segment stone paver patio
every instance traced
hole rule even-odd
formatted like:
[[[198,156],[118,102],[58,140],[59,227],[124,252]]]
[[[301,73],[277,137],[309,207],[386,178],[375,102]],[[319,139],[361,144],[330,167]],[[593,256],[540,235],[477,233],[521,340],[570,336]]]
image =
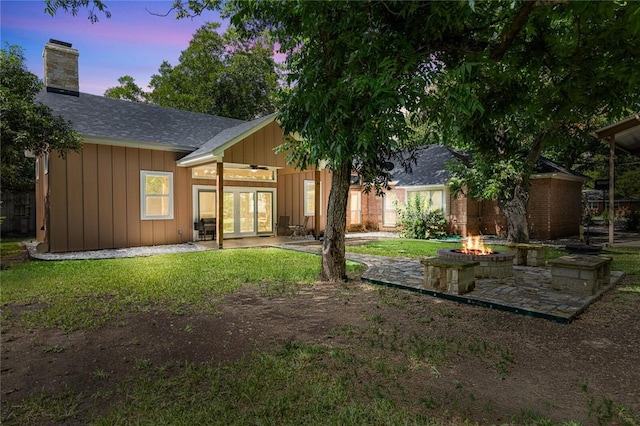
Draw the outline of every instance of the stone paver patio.
[[[513,266],[513,277],[496,279],[476,279],[476,285],[474,290],[463,295],[446,294],[427,289],[424,285],[424,267],[418,258],[401,258],[367,255],[346,252],[347,259],[365,264],[367,269],[362,276],[363,280],[377,284],[414,291],[431,296],[530,316],[543,318],[563,323],[569,323],[592,303],[601,297],[603,293],[614,286],[624,274],[620,272],[612,272],[610,284],[592,296],[564,293],[551,289],[551,273],[548,267]],[[319,254],[321,247],[310,245],[285,245],[284,248]]]

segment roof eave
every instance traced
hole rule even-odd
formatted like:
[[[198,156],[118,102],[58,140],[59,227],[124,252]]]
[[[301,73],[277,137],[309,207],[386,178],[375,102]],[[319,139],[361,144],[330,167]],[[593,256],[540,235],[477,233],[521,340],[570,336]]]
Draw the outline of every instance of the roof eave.
[[[248,129],[244,132],[238,135],[214,149],[213,148],[212,154],[218,157],[222,158],[224,155],[224,151],[244,139],[248,136],[258,131],[275,121],[276,113],[272,114],[266,119],[255,126]]]
[[[212,153],[214,152],[208,152],[189,158],[185,158],[181,159],[176,162],[177,166],[182,167],[191,167],[213,162],[217,162],[222,161],[222,156],[217,156]]]

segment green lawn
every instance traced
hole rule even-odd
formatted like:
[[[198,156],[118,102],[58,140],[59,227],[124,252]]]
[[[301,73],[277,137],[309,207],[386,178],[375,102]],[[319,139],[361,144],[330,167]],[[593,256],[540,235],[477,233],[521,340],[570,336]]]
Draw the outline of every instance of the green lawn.
[[[21,252],[21,248],[20,244],[22,239],[4,238],[0,242],[0,258],[4,258],[6,257],[13,256]]]
[[[2,273],[2,291],[0,295],[0,304],[39,304],[43,307],[23,314],[21,321],[26,327],[58,327],[64,330],[94,328],[116,317],[126,311],[141,311],[153,309],[158,305],[178,313],[209,310],[214,306],[218,297],[236,290],[245,283],[260,285],[267,291],[286,291],[287,287],[315,284],[320,274],[320,258],[315,255],[273,248],[213,251],[121,259],[65,261],[38,261],[15,266]],[[349,268],[354,271],[359,265],[350,264]]]
[[[137,360],[135,373],[122,382],[110,384],[107,372],[86,370],[93,380],[105,380],[104,389],[90,397],[109,406],[109,411],[91,419],[91,424],[324,424],[347,425],[376,424],[439,425],[458,424],[437,421],[393,401],[395,377],[408,373],[390,360],[403,354],[410,356],[414,351],[441,353],[455,350],[455,357],[470,357],[479,350],[468,342],[440,341],[433,335],[434,342],[415,341],[416,335],[401,339],[399,328],[383,329],[385,318],[372,316],[362,338],[353,340],[367,347],[365,351],[352,353],[353,348],[295,342],[279,345],[277,351],[259,351],[246,359],[224,365],[195,364],[179,360],[172,364],[153,366]],[[272,248],[264,248],[176,254],[141,258],[85,261],[31,262],[0,272],[1,283],[0,302],[3,326],[11,321],[29,329],[55,327],[67,331],[96,329],[105,324],[112,324],[128,312],[162,310],[178,315],[212,311],[221,297],[246,285],[256,285],[267,295],[295,294],[301,286],[315,286],[321,269],[318,255]],[[31,397],[7,409],[11,416],[5,424],[34,424],[77,420],[79,402],[84,395],[71,392],[54,395],[44,394],[35,389]],[[453,244],[408,240],[385,240],[347,249],[354,252],[398,256],[433,256],[436,250]],[[614,268],[639,276],[640,249],[609,249],[604,254],[614,257]],[[622,413],[613,418],[615,424],[637,425],[638,419],[624,407],[607,400],[609,411]],[[508,348],[488,345],[483,359],[491,360],[505,357],[512,363]],[[527,414],[526,418],[514,420],[513,424],[542,425],[553,424],[547,417]],[[339,331],[348,335],[357,333],[359,329],[346,325]],[[402,304],[402,292],[392,292],[398,300],[385,302]],[[560,251],[548,249],[548,258],[563,255]],[[428,408],[435,403],[425,394],[423,404]],[[389,298],[388,289],[380,288],[381,300]],[[348,270],[357,272],[361,266],[349,263]],[[636,300],[637,280],[630,300]],[[454,383],[452,396],[463,384]],[[8,314],[7,309],[29,305]],[[613,416],[607,410],[603,424]],[[431,374],[438,378],[440,373],[432,367]],[[621,423],[622,414],[629,420]],[[561,423],[576,426],[578,422]]]
[[[400,257],[419,257],[436,256],[436,251],[443,248],[457,248],[461,246],[461,242],[437,242],[421,240],[401,239],[388,239],[368,242],[360,246],[351,246],[347,247],[348,251],[356,253]],[[562,251],[550,248],[546,252],[546,260],[553,259],[563,255]],[[510,251],[505,245],[487,245],[494,250],[505,251]]]

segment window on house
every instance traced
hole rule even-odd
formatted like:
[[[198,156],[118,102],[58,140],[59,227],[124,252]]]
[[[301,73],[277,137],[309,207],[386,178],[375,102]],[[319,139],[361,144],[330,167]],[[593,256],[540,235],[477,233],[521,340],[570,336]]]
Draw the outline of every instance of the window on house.
[[[217,174],[216,169],[216,163],[211,164],[193,167],[191,170],[193,179],[215,179]]]
[[[48,174],[49,172],[49,153],[47,152],[45,152],[43,156],[43,162],[44,170],[44,174]]]
[[[304,200],[304,216],[315,216],[315,181],[311,180],[304,180],[303,194]],[[321,201],[320,203],[320,210],[321,208]],[[322,193],[322,191],[319,192]]]
[[[383,225],[386,227],[395,227],[397,223],[397,211],[396,207],[397,201],[397,193],[393,191],[389,191],[384,194],[384,197]]]
[[[36,181],[38,181],[40,176],[40,160],[41,159],[37,158],[35,160],[35,177]]]
[[[173,173],[167,172],[141,171],[141,220],[166,219],[173,219]]]
[[[361,224],[362,218],[362,193],[359,191],[350,191],[350,225],[357,225]]]
[[[425,202],[425,207],[429,210],[441,210],[444,214],[444,191],[440,189],[433,190],[423,190],[407,191],[407,201],[412,200],[417,196],[423,201]]]

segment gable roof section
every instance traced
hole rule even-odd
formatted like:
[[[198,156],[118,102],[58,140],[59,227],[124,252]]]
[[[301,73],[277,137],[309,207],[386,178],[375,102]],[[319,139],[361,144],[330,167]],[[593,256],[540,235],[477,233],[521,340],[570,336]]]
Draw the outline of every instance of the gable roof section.
[[[184,157],[177,162],[178,166],[194,165],[210,161],[216,158],[222,157],[225,149],[240,141],[249,135],[261,129],[275,120],[276,113],[274,113],[248,122],[244,122],[233,127],[224,130],[220,132],[203,144],[200,148]]]
[[[216,134],[245,122],[241,120],[185,111],[146,104],[115,99],[83,93],[76,97],[47,92],[43,89],[35,99],[51,108],[54,114],[72,122],[74,129],[89,141],[98,143],[102,142],[118,145],[143,147],[190,152],[198,148],[211,139]]]
[[[392,173],[392,181],[396,182],[396,187],[426,186],[435,185],[445,185],[451,177],[451,173],[447,169],[447,163],[455,159],[459,159],[466,163],[468,162],[468,156],[473,154],[462,154],[448,147],[441,145],[430,145],[418,148],[416,153],[417,161],[415,165],[412,165],[412,171],[409,173],[397,164]],[[560,174],[573,178],[586,180],[585,176],[579,173],[569,170],[546,158],[540,157],[536,165],[534,174]]]

